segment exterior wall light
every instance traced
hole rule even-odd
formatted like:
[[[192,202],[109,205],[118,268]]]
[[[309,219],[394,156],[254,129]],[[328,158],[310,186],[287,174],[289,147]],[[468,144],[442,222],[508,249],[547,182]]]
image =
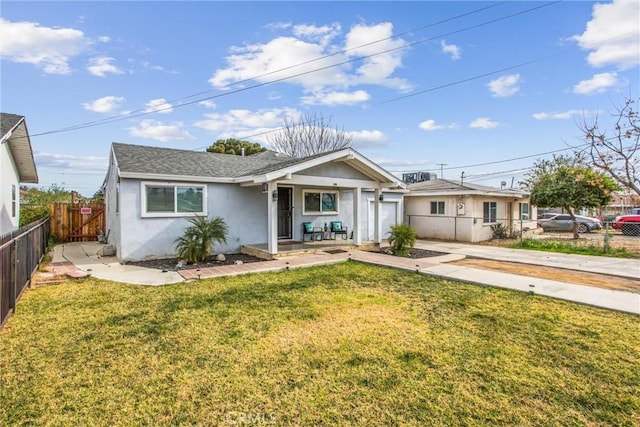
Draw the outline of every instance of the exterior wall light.
[[[379,197],[379,201],[381,202],[384,201],[384,194],[381,193]]]
[[[277,189],[272,192],[272,199],[274,202],[278,200],[278,191]]]
[[[266,183],[262,183],[261,189],[263,194],[268,192],[268,184]]]

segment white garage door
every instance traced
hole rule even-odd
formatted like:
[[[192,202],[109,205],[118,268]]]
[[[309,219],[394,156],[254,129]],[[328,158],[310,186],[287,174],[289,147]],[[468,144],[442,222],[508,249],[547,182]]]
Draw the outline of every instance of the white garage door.
[[[388,238],[390,231],[390,227],[398,223],[398,202],[382,202],[381,205],[382,229],[382,238],[384,239]],[[375,202],[371,201],[369,204],[368,223],[368,240],[373,241],[375,228]]]

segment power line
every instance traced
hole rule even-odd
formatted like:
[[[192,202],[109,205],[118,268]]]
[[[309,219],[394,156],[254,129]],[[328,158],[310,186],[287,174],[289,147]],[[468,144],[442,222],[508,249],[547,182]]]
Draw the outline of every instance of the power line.
[[[436,36],[410,43],[394,48],[386,49],[369,55],[365,55],[315,69],[244,87],[216,95],[200,98],[173,106],[155,109],[149,112],[143,109],[135,110],[136,114],[118,115],[94,121],[55,130],[43,132],[31,135],[31,137],[35,137],[65,132],[103,125],[115,122],[157,113],[171,109],[176,109],[208,100],[216,99],[265,86],[347,64],[398,50],[405,49],[437,39],[465,32],[528,13],[560,3],[562,0],[552,2],[530,8],[497,18]],[[298,67],[333,55],[322,57],[264,74],[267,75]],[[445,22],[488,9],[486,7],[471,12],[441,21]],[[238,84],[261,77],[261,75],[233,83]],[[475,78],[479,78],[504,71],[500,70]],[[187,99],[198,95],[194,94],[180,99]],[[437,24],[432,24],[418,28],[423,29]],[[521,64],[506,69],[514,68],[527,64]],[[389,39],[389,38],[369,43],[371,44]],[[418,92],[408,96],[414,96],[424,92]],[[389,102],[395,101],[404,98],[400,97]],[[200,93],[209,93],[205,91]]]

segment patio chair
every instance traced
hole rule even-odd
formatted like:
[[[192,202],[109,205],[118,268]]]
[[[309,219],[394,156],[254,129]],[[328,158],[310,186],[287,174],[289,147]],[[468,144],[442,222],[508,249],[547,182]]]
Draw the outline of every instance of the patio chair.
[[[303,230],[303,242],[306,241],[306,236],[310,236],[309,241],[316,240],[322,240],[323,236],[323,231],[321,227],[314,227],[311,222],[306,222],[302,224]]]
[[[343,225],[341,221],[332,221],[330,224],[330,232],[333,240],[335,240],[337,235],[339,234],[343,236],[343,240],[347,240],[348,232],[347,227]]]

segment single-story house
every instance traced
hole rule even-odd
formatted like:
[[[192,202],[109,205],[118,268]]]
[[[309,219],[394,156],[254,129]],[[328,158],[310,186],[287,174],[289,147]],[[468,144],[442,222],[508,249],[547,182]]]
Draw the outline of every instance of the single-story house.
[[[404,200],[404,222],[414,228],[419,238],[426,238],[474,242],[490,240],[493,236],[492,225],[500,223],[505,224],[508,234],[516,233],[522,230],[535,229],[537,225],[536,208],[531,206],[529,194],[521,190],[508,188],[503,189],[443,179],[435,179],[408,185]]]
[[[0,236],[15,230],[19,228],[20,208],[20,183],[38,183],[38,176],[26,123],[24,116],[14,114],[0,113]]]
[[[348,233],[337,238],[347,237],[355,247],[365,244],[379,244],[388,232],[390,225],[402,222],[402,199],[406,186],[396,177],[351,148],[344,149],[302,158],[294,158],[271,151],[245,156],[114,143],[111,148],[109,165],[104,185],[107,221],[106,235],[109,244],[113,245],[120,261],[132,261],[175,256],[175,241],[190,224],[188,220],[196,215],[223,218],[229,230],[226,244],[214,248],[219,253],[238,253],[244,245],[262,245],[271,257],[278,254],[278,244],[304,241],[303,223],[310,222],[317,228],[340,220]],[[324,232],[320,238],[330,237]]]

